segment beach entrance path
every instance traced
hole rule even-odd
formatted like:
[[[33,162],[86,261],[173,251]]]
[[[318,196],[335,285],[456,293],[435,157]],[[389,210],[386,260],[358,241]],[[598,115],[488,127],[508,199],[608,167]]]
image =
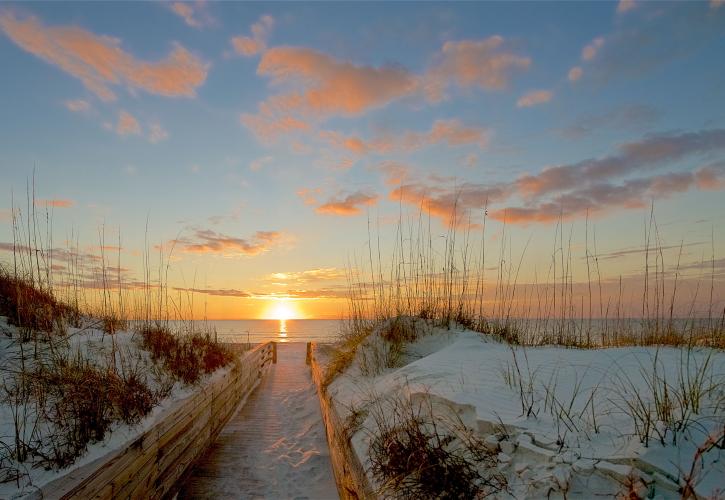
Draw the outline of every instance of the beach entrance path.
[[[305,363],[306,347],[304,343],[279,343],[278,348],[277,365],[272,365],[244,406],[227,424],[213,444],[180,488],[178,498],[241,499],[265,498],[270,499],[338,499],[318,398],[309,368]]]

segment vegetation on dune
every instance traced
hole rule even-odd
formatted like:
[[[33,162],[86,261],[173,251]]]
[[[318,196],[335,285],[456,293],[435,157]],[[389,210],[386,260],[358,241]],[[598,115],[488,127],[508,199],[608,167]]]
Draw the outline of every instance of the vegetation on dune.
[[[0,265],[0,316],[7,318],[0,326],[2,355],[0,361],[0,410],[11,419],[12,439],[0,442],[0,482],[21,481],[30,467],[61,469],[71,464],[86,451],[88,445],[103,440],[120,424],[135,425],[170,394],[175,384],[195,384],[205,375],[230,364],[234,358],[232,351],[216,341],[213,331],[200,331],[192,321],[173,322],[170,318],[168,293],[160,271],[158,282],[153,284],[146,257],[145,281],[132,312],[120,274],[113,281],[104,254],[100,258],[100,269],[84,270],[73,257],[78,252],[71,250],[65,253],[69,264],[61,271],[54,263],[54,254],[59,253],[43,240],[35,222],[35,211],[25,217],[13,209],[14,251],[11,265]],[[181,312],[177,302],[177,319]],[[115,268],[121,270],[120,260]]]

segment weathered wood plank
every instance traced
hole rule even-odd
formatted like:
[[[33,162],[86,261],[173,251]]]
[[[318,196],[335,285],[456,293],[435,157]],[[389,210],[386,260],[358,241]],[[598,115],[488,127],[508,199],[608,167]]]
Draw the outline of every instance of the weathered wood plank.
[[[248,394],[273,358],[275,346],[270,342],[245,352],[237,362],[224,374],[205,387],[201,387],[190,396],[176,404],[159,417],[151,428],[122,447],[44,486],[40,492],[43,498],[83,499],[92,498],[108,499],[113,498],[151,498],[162,497],[172,490],[175,483],[203,453],[234,412],[238,405]]]
[[[310,366],[313,380],[317,388],[321,411],[326,431],[331,460],[340,499],[377,499],[359,458],[353,449],[343,423],[336,409],[333,401],[323,384],[324,373],[315,356],[316,344],[311,342],[307,346],[307,362]]]

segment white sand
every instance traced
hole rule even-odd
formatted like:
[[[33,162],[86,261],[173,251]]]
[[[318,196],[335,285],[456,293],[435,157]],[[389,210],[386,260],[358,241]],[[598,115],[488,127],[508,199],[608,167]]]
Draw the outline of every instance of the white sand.
[[[216,442],[180,491],[179,498],[205,498],[334,499],[338,497],[329,457],[329,453],[317,395],[305,359],[305,343],[278,344],[278,362],[272,366],[246,404],[222,431]]]
[[[510,438],[504,447],[511,455],[501,457],[500,469],[507,475],[512,494],[518,498],[538,498],[551,495],[584,498],[622,493],[627,474],[633,473],[642,478],[641,491],[663,498],[678,498],[677,484],[689,470],[697,447],[711,433],[725,425],[721,399],[725,385],[725,352],[700,349],[692,353],[689,367],[692,374],[710,353],[711,368],[708,382],[720,385],[704,403],[699,415],[691,415],[695,422],[672,443],[673,435],[668,432],[665,445],[652,438],[646,448],[635,435],[632,421],[621,409],[624,405],[623,398],[630,398],[637,393],[647,399],[647,381],[642,375],[651,376],[654,356],[658,356],[659,368],[673,387],[677,385],[681,370],[686,373],[686,351],[681,349],[640,347],[593,350],[544,347],[512,350],[509,346],[474,332],[434,329],[415,343],[407,345],[401,367],[386,369],[378,376],[366,376],[359,370],[362,362],[360,348],[352,366],[332,383],[330,391],[343,415],[349,406],[359,410],[372,409],[377,402],[390,397],[413,397],[427,393],[441,399],[483,437],[494,434],[502,421],[509,428]],[[703,458],[696,488],[700,495],[717,497],[725,492],[725,462],[722,450],[714,449]],[[523,415],[518,389],[506,383],[505,373],[512,370],[515,351],[525,379],[532,379],[535,417]],[[375,423],[369,416],[352,440],[359,457],[366,462],[371,433],[375,432]],[[557,400],[568,408],[571,400],[573,422],[557,420],[547,406],[547,394],[554,394]],[[369,338],[363,345],[369,356],[380,338]],[[594,420],[588,405],[590,396],[594,398]],[[623,395],[616,387],[622,384],[628,388],[628,395]]]

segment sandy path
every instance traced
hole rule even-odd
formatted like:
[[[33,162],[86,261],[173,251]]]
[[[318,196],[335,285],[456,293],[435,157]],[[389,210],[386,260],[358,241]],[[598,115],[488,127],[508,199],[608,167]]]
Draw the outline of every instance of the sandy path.
[[[329,453],[317,397],[305,359],[305,343],[278,344],[278,363],[272,367],[239,413],[232,418],[191,476],[180,489],[179,498],[207,498],[338,499],[329,457]]]

